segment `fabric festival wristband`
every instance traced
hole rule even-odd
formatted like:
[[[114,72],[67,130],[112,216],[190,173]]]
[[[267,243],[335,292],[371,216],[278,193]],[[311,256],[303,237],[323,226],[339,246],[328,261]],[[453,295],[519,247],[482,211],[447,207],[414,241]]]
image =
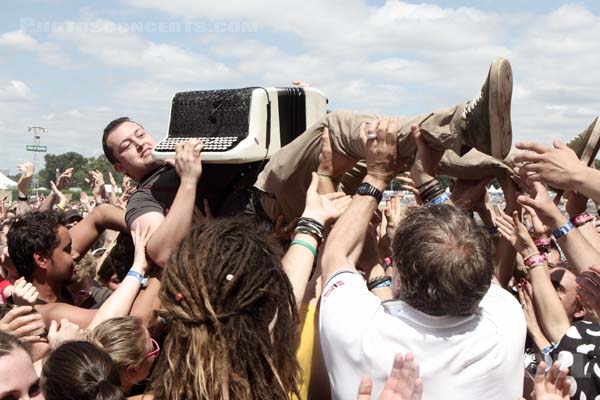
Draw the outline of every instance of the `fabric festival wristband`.
[[[450,200],[450,198],[447,192],[445,192],[440,195],[436,197],[429,201],[429,204],[436,205],[440,205]]]
[[[564,236],[574,228],[573,222],[569,221],[566,224],[561,227],[557,229],[552,233],[555,238],[555,239],[559,239],[560,237]]]
[[[143,276],[142,274],[136,271],[130,270],[127,274],[126,276],[132,277],[138,280],[140,283],[142,287],[146,287],[148,283],[148,277]]]
[[[376,289],[378,289],[386,287],[391,287],[392,285],[390,280],[387,280],[383,282],[378,284],[377,285],[372,287],[371,290]]]
[[[584,213],[578,215],[574,217],[570,220],[573,224],[575,227],[579,227],[593,220],[593,216],[589,213],[588,212],[584,212]]]
[[[525,266],[530,267],[534,265],[535,264],[543,264],[547,259],[547,258],[546,254],[536,254],[526,258],[524,261]]]
[[[551,344],[547,346],[539,352],[543,355],[549,354],[555,347],[556,349],[557,344],[555,343],[551,343]]]
[[[536,263],[532,264],[532,265],[528,267],[530,272],[533,268],[540,267],[547,265],[544,263]]]
[[[320,173],[317,173],[317,175],[321,178],[323,178],[330,181],[333,181],[333,177],[329,175]]]
[[[388,276],[379,276],[375,278],[374,278],[367,282],[367,286],[368,290],[371,290],[377,287],[387,281],[391,282],[391,278]]]
[[[302,240],[296,239],[291,242],[290,246],[296,244],[304,247],[311,251],[316,258],[317,255],[317,251],[312,245],[307,242]]]
[[[539,237],[534,239],[534,245],[535,243],[536,247],[545,246],[550,246],[551,244],[551,239],[549,238],[543,237]]]
[[[22,196],[18,196],[18,200],[21,201],[26,201],[28,200],[27,196],[23,196],[22,198]]]

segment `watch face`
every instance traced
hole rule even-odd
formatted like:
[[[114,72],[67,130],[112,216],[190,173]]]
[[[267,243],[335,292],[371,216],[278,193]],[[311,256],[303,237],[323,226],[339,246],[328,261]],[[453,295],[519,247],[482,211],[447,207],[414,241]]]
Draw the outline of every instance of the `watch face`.
[[[363,183],[358,186],[358,187],[356,191],[356,194],[363,195],[367,195],[371,196],[375,198],[379,201],[381,201],[382,196],[382,192],[375,187],[371,185],[368,183]]]
[[[357,193],[361,195],[364,195],[369,194],[370,191],[369,190],[370,188],[368,184],[364,184],[359,185],[356,192]]]

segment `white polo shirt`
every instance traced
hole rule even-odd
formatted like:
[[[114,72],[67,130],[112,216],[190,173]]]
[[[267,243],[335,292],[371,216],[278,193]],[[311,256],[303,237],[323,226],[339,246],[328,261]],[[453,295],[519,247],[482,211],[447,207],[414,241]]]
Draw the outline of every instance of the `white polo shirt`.
[[[518,302],[500,286],[493,284],[482,300],[478,313],[465,317],[433,316],[417,311],[403,301],[397,300],[383,302],[368,290],[362,276],[352,271],[339,271],[330,278],[324,288],[321,301],[320,320],[321,345],[331,384],[333,398],[343,400],[356,399],[359,382],[364,374],[369,373],[373,379],[373,397],[378,397],[390,372],[395,354],[412,352],[419,363],[424,388],[423,399],[469,399],[504,400],[521,398],[524,372],[524,348],[526,325],[522,310]]]

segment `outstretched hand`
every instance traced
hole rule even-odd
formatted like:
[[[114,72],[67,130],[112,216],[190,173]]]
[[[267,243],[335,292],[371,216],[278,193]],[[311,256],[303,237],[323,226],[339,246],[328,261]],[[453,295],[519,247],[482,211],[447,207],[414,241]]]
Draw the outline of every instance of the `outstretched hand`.
[[[528,255],[537,252],[537,248],[526,227],[520,222],[517,211],[514,211],[512,217],[505,214],[495,219],[496,225],[497,223],[498,230],[502,237],[506,239],[515,249],[518,252],[522,255]]]
[[[549,147],[533,142],[522,142],[517,144],[516,148],[527,151],[516,156],[515,163],[527,163],[514,169],[520,176],[525,176],[531,181],[542,182],[561,189],[568,190],[576,190],[575,183],[577,178],[586,167],[579,160],[576,153],[559,140],[554,140],[553,147]]]
[[[36,302],[39,295],[37,288],[30,283],[25,280],[25,278],[20,278],[14,282],[12,296],[14,304],[18,306],[34,306]]]
[[[0,331],[10,334],[18,338],[23,342],[38,341],[45,331],[45,325],[42,316],[30,306],[19,306],[10,310],[0,321]]]
[[[383,186],[386,186],[395,174],[397,167],[397,132],[398,120],[395,118],[384,118],[372,121],[367,127],[364,123],[360,126],[360,135],[361,139],[366,145],[366,149],[367,177],[370,177]]]
[[[132,233],[132,237],[134,245],[134,260],[131,269],[141,273],[143,275],[147,274],[148,268],[148,262],[146,254],[146,246],[152,235],[151,232],[151,227],[149,224],[143,231],[139,226],[137,223]]]
[[[560,370],[560,364],[556,361],[545,376],[545,371],[546,365],[543,361],[538,364],[534,382],[534,386],[533,399],[538,400],[569,400],[569,396],[570,382],[567,378],[568,374],[568,369]]]
[[[63,318],[60,322],[60,324],[53,320],[50,325],[48,332],[48,342],[50,346],[53,350],[60,346],[62,344],[69,341],[74,341],[83,339],[84,334],[83,330],[77,325]]]
[[[517,198],[517,202],[523,206],[532,208],[543,223],[551,228],[562,226],[566,219],[551,198],[546,188],[542,183],[535,181],[529,181],[529,190],[530,196],[522,195]]]
[[[422,397],[423,387],[423,383],[419,376],[419,366],[418,362],[414,360],[412,353],[407,353],[404,359],[402,353],[398,353],[395,357],[391,372],[386,382],[383,390],[378,399],[381,400],[420,400]],[[364,375],[360,383],[357,400],[370,400],[372,392],[372,378],[368,375]]]
[[[65,171],[57,177],[56,184],[56,185],[59,190],[65,189],[69,184],[74,170],[71,166],[70,168],[65,169]]]
[[[351,197],[341,192],[330,193],[323,195],[319,195],[317,191],[318,185],[318,176],[316,173],[312,173],[312,180],[307,192],[305,209],[301,216],[314,219],[324,225],[332,222],[338,218],[351,202]]]

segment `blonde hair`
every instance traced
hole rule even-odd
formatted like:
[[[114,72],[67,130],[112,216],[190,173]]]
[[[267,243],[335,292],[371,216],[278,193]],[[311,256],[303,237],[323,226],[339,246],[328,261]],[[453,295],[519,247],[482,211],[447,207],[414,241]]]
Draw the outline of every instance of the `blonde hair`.
[[[126,368],[131,365],[136,365],[140,363],[144,360],[147,353],[147,349],[146,344],[143,339],[147,334],[147,330],[139,319],[131,316],[108,319],[97,326],[89,333],[89,340],[97,344],[109,354],[115,364],[119,369]]]
[[[74,265],[73,274],[73,283],[79,283],[83,282],[87,280],[93,280],[96,274],[96,260],[92,254],[88,253],[83,257]]]

